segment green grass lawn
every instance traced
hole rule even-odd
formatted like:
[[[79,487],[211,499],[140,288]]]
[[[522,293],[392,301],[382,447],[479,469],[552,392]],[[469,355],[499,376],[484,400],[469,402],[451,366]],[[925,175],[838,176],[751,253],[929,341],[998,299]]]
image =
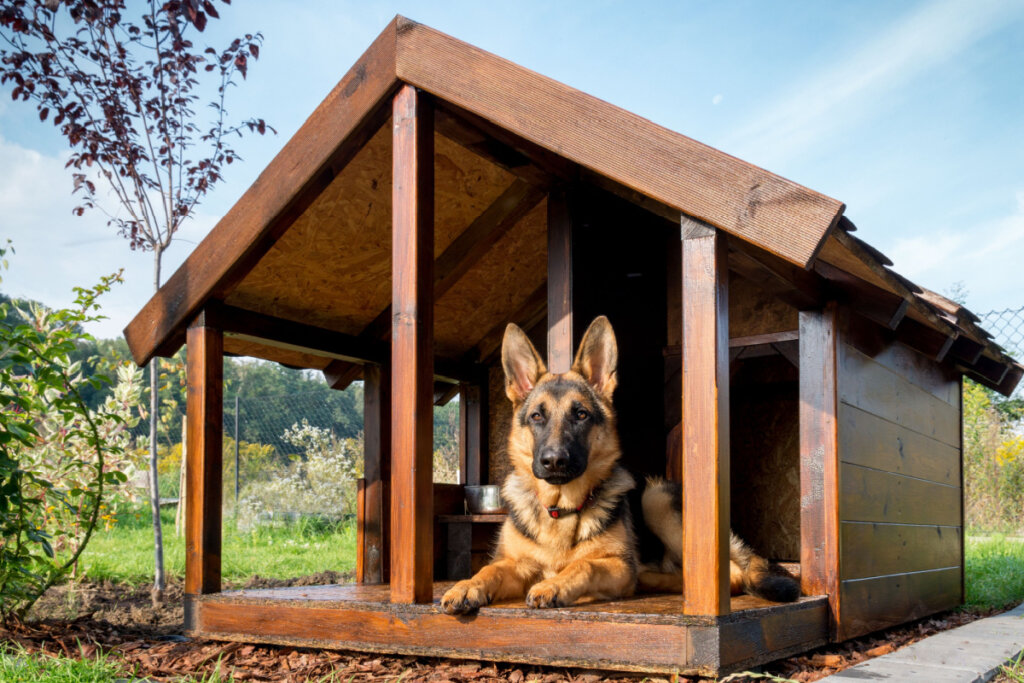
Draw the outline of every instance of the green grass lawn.
[[[353,571],[355,564],[355,523],[324,524],[304,520],[287,526],[262,526],[240,532],[230,517],[224,519],[222,555],[222,576],[227,581],[242,581],[254,575],[283,579],[309,575],[328,570],[340,572]],[[146,510],[122,517],[112,529],[97,531],[82,556],[81,565],[84,575],[91,579],[138,583],[152,580],[154,542],[149,514]],[[174,534],[174,510],[164,510],[162,515],[165,565],[168,576],[184,577],[184,537]]]
[[[965,576],[966,594],[966,607],[977,608],[1003,607],[1009,604],[1024,601],[1024,540],[996,535],[985,537],[973,537],[969,535],[966,538],[966,572]]]

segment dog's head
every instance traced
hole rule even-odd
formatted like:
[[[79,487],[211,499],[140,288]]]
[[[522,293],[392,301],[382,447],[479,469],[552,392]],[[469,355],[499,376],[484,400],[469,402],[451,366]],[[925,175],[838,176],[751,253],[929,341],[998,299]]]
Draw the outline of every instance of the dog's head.
[[[514,324],[508,325],[503,340],[502,361],[506,379],[506,393],[515,407],[509,452],[513,467],[553,485],[563,485],[580,477],[590,469],[605,476],[619,455],[612,398],[616,384],[617,346],[611,324],[603,315],[592,322],[583,338],[570,371],[562,374],[548,373],[545,364],[523,331]]]

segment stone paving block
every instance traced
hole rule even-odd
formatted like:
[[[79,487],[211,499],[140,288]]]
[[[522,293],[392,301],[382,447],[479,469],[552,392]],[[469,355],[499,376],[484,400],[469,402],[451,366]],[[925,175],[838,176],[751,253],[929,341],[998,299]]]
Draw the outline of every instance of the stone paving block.
[[[1004,663],[1017,657],[1024,648],[1024,603],[1011,611],[932,636],[889,654],[863,663],[827,677],[820,681],[914,681],[933,683],[983,683],[990,680]]]

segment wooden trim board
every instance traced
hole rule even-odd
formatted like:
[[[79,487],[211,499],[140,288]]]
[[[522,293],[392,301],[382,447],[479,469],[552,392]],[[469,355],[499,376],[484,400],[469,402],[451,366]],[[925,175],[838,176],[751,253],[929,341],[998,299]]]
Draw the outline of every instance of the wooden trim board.
[[[198,616],[193,634],[216,639],[349,649],[361,651],[490,660],[549,665],[712,676],[752,666],[824,644],[827,632],[826,600],[822,597],[800,599],[799,603],[775,605],[746,596],[736,598],[737,611],[726,617],[688,617],[680,614],[681,596],[652,596],[548,610],[532,610],[518,604],[484,608],[474,615],[455,617],[441,613],[435,604],[388,604],[386,586],[317,586],[301,588],[230,592],[196,598],[190,608]],[[450,584],[434,584],[435,599]]]

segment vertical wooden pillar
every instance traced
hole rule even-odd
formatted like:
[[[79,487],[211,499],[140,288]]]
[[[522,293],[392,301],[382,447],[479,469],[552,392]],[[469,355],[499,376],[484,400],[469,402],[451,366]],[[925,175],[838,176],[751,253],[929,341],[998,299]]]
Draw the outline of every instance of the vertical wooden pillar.
[[[548,337],[547,344],[548,370],[553,373],[568,372],[572,364],[574,351],[573,296],[573,259],[571,198],[569,190],[559,186],[550,192],[547,205],[548,253]]]
[[[487,452],[487,435],[486,388],[474,383],[462,383],[460,387],[460,419],[459,436],[460,458],[460,484],[479,485],[487,482],[487,478],[485,453]]]
[[[393,103],[393,184],[392,207],[393,226],[392,299],[392,405],[391,558],[390,601],[398,603],[429,603],[432,599],[433,532],[432,487],[433,393],[433,319],[434,249],[433,112],[428,96],[407,84],[395,96]]]
[[[222,458],[223,406],[223,335],[220,329],[207,325],[207,317],[204,311],[187,331],[187,468],[186,499],[186,560],[185,593],[190,596],[219,592],[221,588]]]
[[[729,444],[728,267],[724,235],[711,227],[683,216],[681,220],[682,235],[682,426],[684,486],[683,493],[683,577],[684,613],[690,615],[724,615],[730,612],[729,551],[729,509],[730,505]]]
[[[387,582],[389,563],[388,529],[390,522],[388,501],[384,492],[390,479],[391,468],[390,373],[387,366],[368,364],[363,367],[364,391],[364,477],[361,481],[358,521],[357,564],[357,582],[375,584]]]
[[[799,393],[800,465],[801,493],[801,589],[805,595],[828,595],[832,614],[831,629],[834,635],[839,616],[839,537],[838,484],[839,455],[838,450],[838,375],[839,349],[838,310],[835,302],[830,302],[824,310],[799,312],[799,344],[800,350]]]

